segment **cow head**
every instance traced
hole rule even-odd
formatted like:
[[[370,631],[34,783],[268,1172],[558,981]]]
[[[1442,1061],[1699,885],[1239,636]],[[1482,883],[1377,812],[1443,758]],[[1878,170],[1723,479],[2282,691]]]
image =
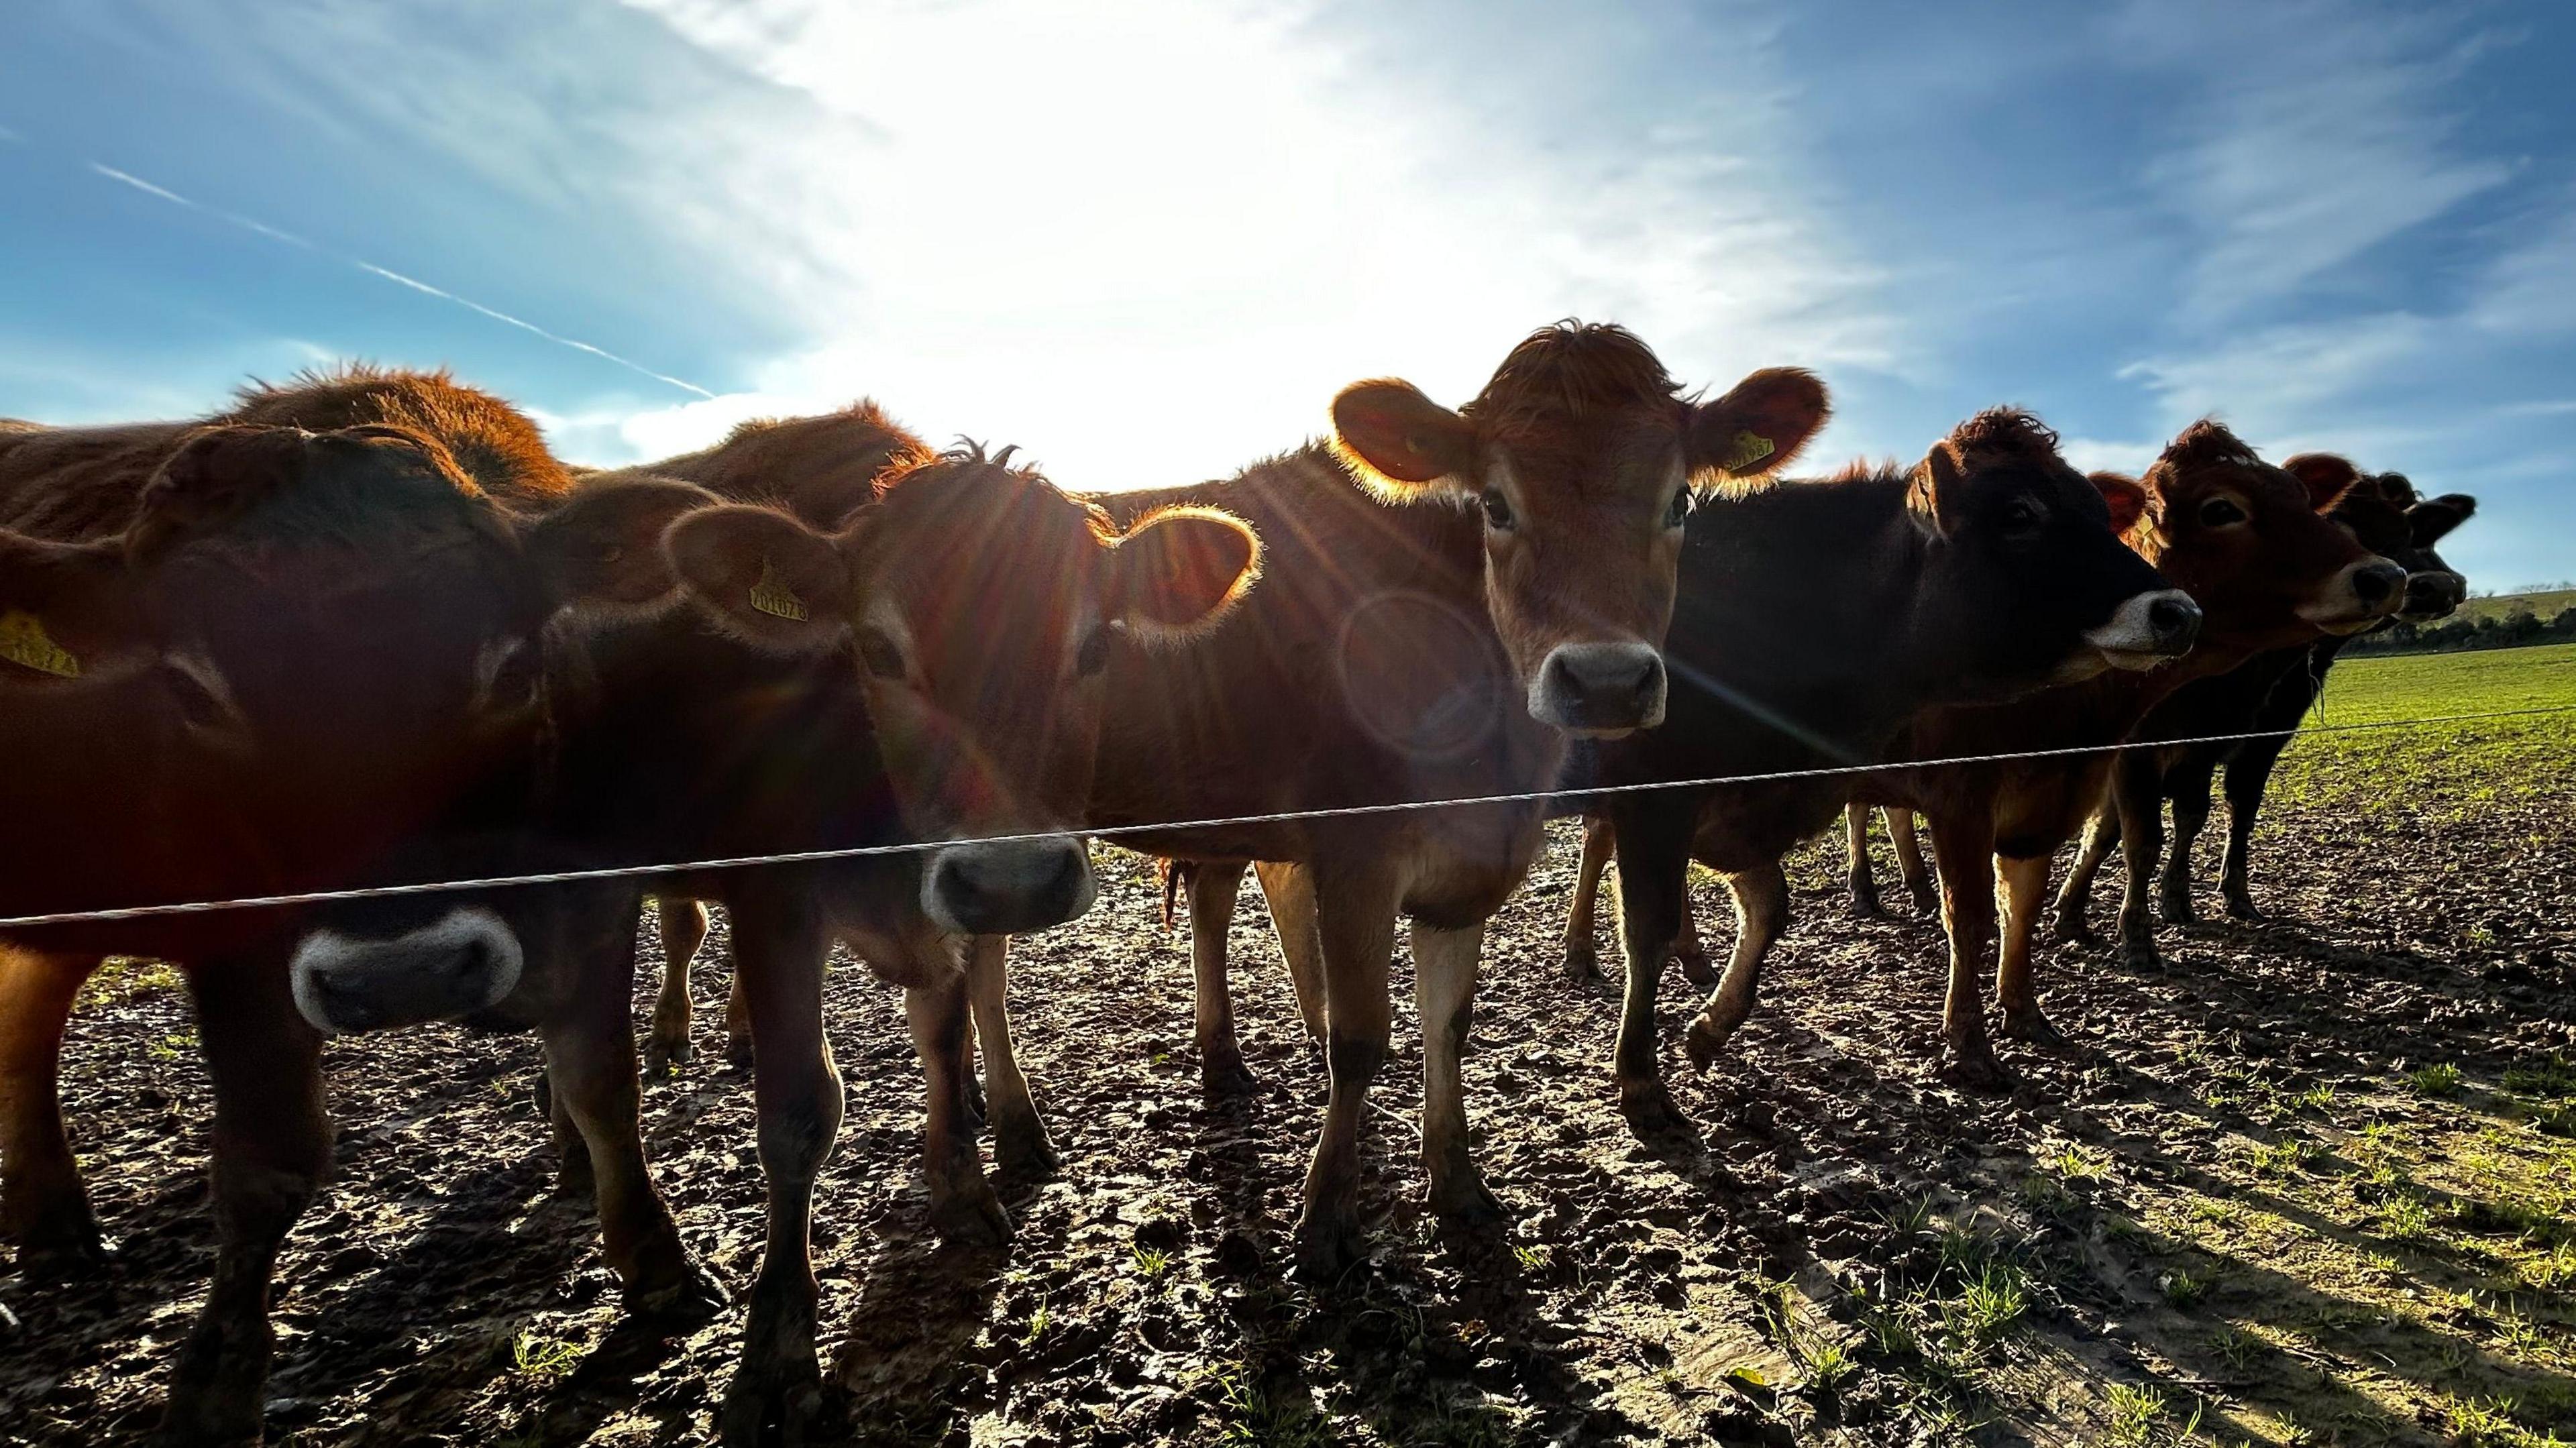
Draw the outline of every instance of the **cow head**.
[[[676,513],[713,501],[697,488],[662,482],[599,490],[532,520],[506,507],[468,478],[438,441],[398,427],[368,425],[314,434],[292,427],[222,426],[193,435],[150,478],[131,528],[111,546],[41,550],[33,599],[8,604],[70,661],[50,671],[17,664],[16,724],[88,717],[100,692],[117,699],[115,751],[123,770],[164,800],[148,822],[87,818],[65,838],[68,851],[136,862],[178,843],[195,856],[174,893],[170,877],[110,876],[106,888],[188,896],[289,894],[490,874],[510,860],[503,834],[525,815],[544,776],[549,730],[544,638],[549,620],[572,605],[640,603],[673,587],[656,541]],[[452,1014],[490,1004],[517,986],[516,955],[462,914],[448,922],[441,983],[391,1014]],[[314,1024],[328,1030],[389,1023],[377,1006],[332,1007],[372,993],[335,990],[354,956],[317,937],[296,953],[295,990]],[[409,934],[411,908],[356,901],[329,911],[340,942]],[[121,897],[52,905],[146,903]]]
[[[1247,525],[1215,509],[1173,509],[1147,516],[1120,534],[1097,509],[1068,497],[1033,471],[970,448],[896,470],[837,534],[819,534],[773,508],[723,507],[681,518],[665,542],[678,574],[726,626],[751,644],[784,652],[841,654],[856,675],[901,814],[917,839],[951,842],[925,858],[921,907],[943,930],[1015,934],[1063,922],[1087,910],[1096,887],[1079,831],[1089,802],[1110,649],[1119,637],[1150,647],[1179,647],[1217,622],[1258,576],[1259,544]]]
[[[2180,433],[2144,476],[2147,505],[2131,536],[2133,546],[2200,604],[2205,614],[2204,647],[2229,653],[2293,646],[2322,636],[2356,633],[2391,615],[2402,605],[2406,571],[2371,550],[2328,516],[2361,479],[2355,467],[2338,456],[2308,453],[2277,467],[2264,462],[2234,434],[2215,422],[2202,420]]]
[[[1485,601],[1534,719],[1575,733],[1610,737],[1661,722],[1667,692],[1661,645],[1670,620],[1683,527],[1694,490],[1720,479],[1756,477],[1788,463],[1823,424],[1828,410],[1823,384],[1794,368],[1758,371],[1714,402],[1686,401],[1648,347],[1622,328],[1566,323],[1539,330],[1514,349],[1476,398],[1452,412],[1403,381],[1367,381],[1343,390],[1333,405],[1336,449],[1362,478],[1390,500],[1444,499],[1477,509],[1483,522]]]
[[[2405,601],[2395,618],[2412,623],[2436,621],[2455,611],[2466,595],[2465,579],[2438,556],[2435,544],[2475,513],[2476,499],[2465,494],[2423,499],[2403,473],[2363,475],[2331,514],[2366,547],[2406,569]],[[2296,470],[2304,463],[2304,457],[2292,457],[2283,466]]]
[[[1925,577],[1917,598],[1917,631],[1935,640],[1923,653],[1942,660],[1961,688],[2004,696],[2043,684],[2077,680],[2109,668],[2144,669],[2186,652],[2197,635],[2201,610],[2119,540],[2146,504],[2139,484],[2113,474],[2084,478],[2061,458],[2055,434],[2024,411],[2000,407],[1973,417],[1936,444],[1909,477],[1908,508],[1928,547]]]

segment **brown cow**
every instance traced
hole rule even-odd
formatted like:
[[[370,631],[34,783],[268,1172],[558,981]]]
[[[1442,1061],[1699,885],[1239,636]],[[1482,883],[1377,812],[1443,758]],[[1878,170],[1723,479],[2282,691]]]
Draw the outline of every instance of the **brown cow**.
[[[1760,475],[1792,458],[1826,417],[1824,388],[1803,371],[1760,371],[1714,402],[1685,401],[1647,347],[1619,327],[1566,324],[1540,330],[1515,348],[1480,395],[1454,413],[1401,382],[1361,383],[1335,399],[1336,448],[1307,447],[1218,484],[1098,500],[1119,517],[1176,505],[1216,504],[1246,516],[1269,543],[1266,581],[1203,650],[1186,655],[1113,648],[1110,706],[1091,818],[1105,828],[1545,791],[1554,780],[1570,734],[1614,735],[1659,721],[1666,691],[1659,645],[1672,608],[1674,569],[1693,490],[1718,477]],[[1435,1209],[1458,1220],[1490,1220],[1500,1212],[1469,1152],[1459,1074],[1485,921],[1520,882],[1541,837],[1536,800],[1151,832],[1121,840],[1151,853],[1190,860],[1295,862],[1310,873],[1325,987],[1330,1094],[1296,1233],[1304,1270],[1332,1277],[1360,1255],[1356,1162],[1365,1093],[1388,1049],[1390,961],[1398,916],[1410,915],[1427,1057],[1423,1147]],[[1009,1047],[998,942],[985,942],[969,970],[997,1140],[1044,1138]]]
[[[2125,738],[2156,703],[2191,680],[2231,669],[2256,652],[2366,628],[2402,602],[2404,573],[2323,516],[2359,476],[2347,461],[2319,454],[2300,458],[2295,472],[2268,465],[2226,428],[2206,420],[2183,430],[2141,479],[2150,497],[2145,513],[2129,535],[2130,545],[2199,603],[2205,616],[2197,647],[2182,661],[2147,673],[2116,673],[2005,705],[1932,709],[1911,723],[1894,753],[1898,758],[1933,759],[2114,744]],[[1976,974],[1996,926],[1994,882],[2002,876],[2006,917],[1997,980],[2005,1035],[2028,1040],[2057,1040],[2030,987],[2029,946],[2053,851],[2076,834],[2102,797],[2115,761],[2108,752],[1892,770],[1861,777],[1852,793],[1863,802],[1913,808],[1929,817],[1951,948],[1949,994],[1944,1015],[1945,1073],[1979,1089],[2001,1089],[2009,1080],[1988,1042]],[[1716,1045],[1736,1023],[1717,1021]]]
[[[672,590],[653,541],[675,514],[713,501],[689,485],[631,480],[561,500],[564,477],[517,413],[438,376],[359,370],[254,394],[222,426],[13,431],[0,448],[10,522],[50,535],[0,534],[0,604],[38,621],[74,665],[11,679],[0,747],[47,767],[13,774],[12,824],[47,842],[0,875],[0,917],[483,873],[494,807],[535,784],[548,737],[541,634],[567,604],[635,604]],[[277,1243],[316,1188],[331,1148],[315,1067],[328,1001],[305,993],[289,959],[295,914],[226,912],[9,930],[1,943],[10,1223],[35,1259],[95,1249],[96,1227],[63,1139],[52,1074],[72,991],[107,950],[173,958],[187,970],[216,1092],[214,1202],[220,1233],[215,1287],[177,1365],[167,1427],[182,1442],[255,1434],[269,1344],[265,1295]],[[602,1181],[610,1257],[639,1307],[668,1307],[710,1296],[641,1169],[630,1066],[621,1096],[615,1071],[568,1072],[573,1108],[597,1155],[632,1171]],[[486,912],[457,908],[438,921],[456,946],[434,986],[443,1013],[518,1011],[570,1044],[586,1025],[545,1008],[562,993]],[[376,421],[317,434],[237,420],[293,417],[301,394],[322,424],[370,416],[446,430],[485,473],[469,477],[439,437]],[[385,908],[351,904],[329,912],[348,929],[381,923]]]
[[[930,1086],[925,1155],[935,1224],[952,1235],[1000,1236],[1010,1225],[963,1129],[964,998],[952,985],[966,933],[1035,930],[1081,914],[1095,891],[1086,853],[1067,831],[1087,805],[1112,643],[1176,650],[1230,609],[1256,576],[1258,544],[1241,522],[1211,509],[1166,508],[1123,529],[1029,471],[970,450],[933,458],[907,457],[878,481],[875,498],[825,534],[774,506],[720,506],[680,519],[664,543],[704,613],[640,618],[598,629],[558,693],[565,739],[539,828],[550,847],[605,865],[944,843],[935,849],[821,864],[674,872],[627,882],[622,915],[602,926],[587,900],[501,891],[490,907],[521,932],[563,937],[567,912],[599,937],[578,949],[631,960],[639,894],[722,901],[730,912],[737,973],[755,1040],[760,1149],[770,1191],[769,1243],[750,1304],[742,1368],[727,1395],[722,1427],[729,1442],[801,1420],[819,1377],[808,1223],[813,1182],[833,1143],[842,1102],[820,1018],[824,955],[836,937],[908,991],[907,1006]],[[758,445],[795,435],[813,467],[884,448],[891,426],[863,409],[745,433]],[[399,940],[321,940],[336,975],[371,980],[373,958],[422,944]],[[623,1023],[624,995],[597,1008]],[[793,448],[770,465],[797,468]]]

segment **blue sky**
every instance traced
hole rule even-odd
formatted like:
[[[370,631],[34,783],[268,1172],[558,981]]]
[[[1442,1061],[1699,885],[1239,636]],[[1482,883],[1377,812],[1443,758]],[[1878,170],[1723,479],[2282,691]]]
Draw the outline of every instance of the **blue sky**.
[[[2576,12],[2555,4],[1730,4],[1308,3],[1238,9],[1201,0],[824,4],[809,0],[20,0],[0,12],[0,414],[69,422],[204,411],[240,381],[345,356],[453,367],[531,407],[569,457],[622,463],[704,445],[736,420],[877,396],[924,435],[1021,442],[1067,487],[1149,486],[1218,475],[1312,434],[1341,383],[1397,373],[1456,403],[1530,326],[1567,314],[1628,321],[1689,381],[1723,386],[1754,365],[1799,363],[1828,377],[1840,414],[1813,456],[1915,455],[1961,415],[2006,400],[2038,409],[2086,466],[2140,467],[2182,422],[2215,412],[2273,455],[2328,447],[2484,504],[2448,552],[2484,588],[2576,577]]]

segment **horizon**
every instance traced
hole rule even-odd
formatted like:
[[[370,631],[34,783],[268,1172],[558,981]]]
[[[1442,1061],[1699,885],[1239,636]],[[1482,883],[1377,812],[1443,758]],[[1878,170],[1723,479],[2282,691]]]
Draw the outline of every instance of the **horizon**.
[[[1633,326],[1687,385],[1719,392],[1760,365],[1813,367],[1837,408],[1801,472],[1859,457],[1913,458],[1958,420],[1995,403],[2025,404],[2059,431],[2076,466],[2138,470],[2182,424],[2216,414],[2272,458],[2325,449],[2481,504],[2443,550],[2480,592],[2536,591],[2576,565],[2576,102],[2550,83],[2576,54],[2576,16],[2541,4],[2120,5],[2095,13],[2000,0],[1934,16],[1900,5],[1628,2],[1574,16],[1540,5],[1232,8],[1154,0],[1107,13],[1037,0],[851,10],[797,0],[552,0],[514,8],[47,1],[0,17],[12,83],[0,107],[0,163],[19,205],[0,252],[17,284],[0,310],[0,413],[65,424],[206,412],[243,380],[349,359],[453,369],[526,407],[570,461],[636,463],[711,444],[739,420],[877,400],[922,435],[1017,443],[1071,489],[1160,486],[1222,475],[1320,431],[1333,392],[1363,377],[1402,375],[1455,406],[1530,328],[1566,315]]]

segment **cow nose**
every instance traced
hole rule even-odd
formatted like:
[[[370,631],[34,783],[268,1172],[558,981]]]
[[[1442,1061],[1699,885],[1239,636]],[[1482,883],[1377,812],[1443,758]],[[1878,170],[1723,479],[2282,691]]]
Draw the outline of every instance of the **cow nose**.
[[[1531,691],[1530,713],[1541,722],[1581,733],[1616,734],[1661,723],[1666,708],[1667,675],[1660,651],[1639,642],[1559,645],[1548,654]]]
[[[2203,615],[2195,601],[2185,594],[2170,592],[2153,600],[2148,611],[2148,623],[2156,649],[2161,652],[2177,654],[2187,651],[2196,639]]]
[[[943,929],[967,934],[1018,934],[1044,929],[1076,918],[1087,910],[1097,891],[1087,852],[1080,841],[1066,836],[1038,840],[958,845],[936,851],[923,878],[922,903],[925,913]]]
[[[525,950],[516,933],[490,909],[463,907],[446,912],[431,923],[385,936],[351,936],[330,928],[314,929],[299,942],[289,962],[291,992],[301,1015],[326,1034],[370,1030],[474,1014],[500,1003],[519,986]]]
[[[2384,609],[2398,599],[2407,579],[2405,571],[2393,562],[2380,560],[2355,569],[2351,577],[2353,592],[2365,607],[2375,610]]]
[[[2442,570],[2411,573],[2407,580],[2403,612],[2411,618],[2432,619],[2444,617],[2455,611],[2465,599],[2465,579],[2459,574]]]

